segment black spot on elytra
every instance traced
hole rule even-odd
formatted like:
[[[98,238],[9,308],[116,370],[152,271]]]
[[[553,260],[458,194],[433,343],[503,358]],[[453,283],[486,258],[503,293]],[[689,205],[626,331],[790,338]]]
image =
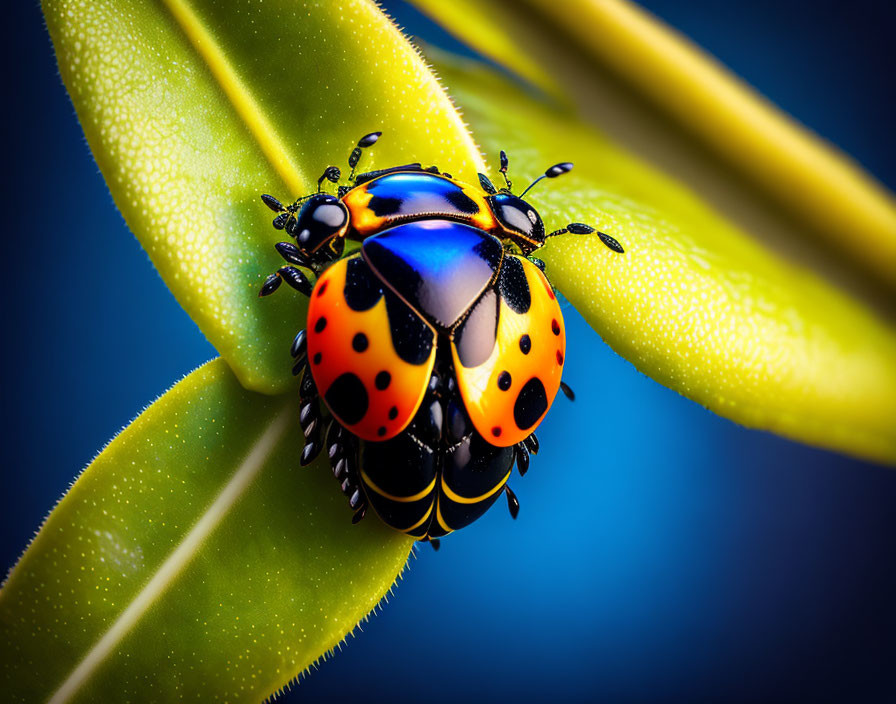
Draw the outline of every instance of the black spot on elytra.
[[[322,332],[325,328],[327,324],[327,321],[325,317],[322,316],[315,321],[314,330],[317,334],[318,333]]]
[[[390,197],[383,197],[373,194],[367,207],[377,216],[386,217],[398,214],[404,202],[403,199]]]
[[[389,385],[391,381],[391,374],[387,371],[383,370],[378,373],[375,378],[375,385],[378,390],[385,390]]]
[[[514,405],[514,419],[517,426],[522,430],[531,429],[548,408],[548,402],[545,387],[539,378],[533,377],[522,388]]]
[[[352,342],[352,346],[355,351],[360,353],[366,351],[369,345],[367,336],[363,333],[359,332],[353,338]]]
[[[378,427],[377,434],[380,438],[381,437],[385,436],[387,430],[385,426]]]
[[[560,327],[558,322],[556,319],[552,319],[552,331],[555,336],[559,336],[560,332]]]
[[[494,290],[490,289],[484,293],[468,315],[458,327],[455,337],[455,344],[461,365],[467,368],[474,368],[486,362],[493,350],[495,345],[499,315],[498,298]]]
[[[519,343],[520,349],[522,353],[528,355],[531,350],[531,340],[528,334],[525,334],[521,336]]]
[[[314,354],[312,361],[314,365],[318,365],[321,363],[322,357],[322,353],[318,352]]]
[[[449,203],[459,211],[466,214],[475,214],[479,212],[479,206],[466,194],[460,189],[456,190],[448,191],[445,196]]]
[[[524,314],[531,308],[531,293],[522,263],[516,256],[506,256],[502,264],[498,282],[498,289],[501,296],[509,307],[517,314]]]
[[[336,378],[325,393],[325,401],[334,414],[346,425],[353,425],[359,422],[367,412],[369,403],[367,392],[362,381],[355,374],[348,372]]]
[[[512,383],[512,378],[510,373],[506,371],[502,371],[499,375],[497,380],[497,384],[500,390],[507,391],[511,387]]]
[[[398,356],[407,363],[419,366],[428,360],[434,343],[434,333],[418,315],[390,290],[385,291],[387,311],[390,327],[392,341]]]
[[[397,418],[398,414],[398,409],[396,406],[392,406],[389,411],[388,413],[388,417],[390,420],[394,420]]]
[[[383,294],[380,284],[364,260],[360,256],[348,259],[346,274],[345,285],[343,294],[347,304],[353,311],[366,311],[373,307],[379,300]]]

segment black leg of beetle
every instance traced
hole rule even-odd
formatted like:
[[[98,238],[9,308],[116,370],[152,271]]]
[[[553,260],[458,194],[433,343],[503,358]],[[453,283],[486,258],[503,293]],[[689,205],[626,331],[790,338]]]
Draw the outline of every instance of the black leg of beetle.
[[[285,206],[276,198],[270,195],[266,194],[262,194],[260,197],[266,206],[274,212],[277,213],[282,213],[286,211]]]
[[[531,455],[537,455],[540,448],[539,442],[535,434],[531,433],[523,442],[529,451]]]
[[[318,180],[318,184],[317,193],[321,192],[322,185],[325,180],[335,184],[337,183],[341,177],[341,172],[339,168],[331,165],[327,167],[321,176]]]
[[[279,273],[273,273],[266,278],[259,292],[259,297],[268,296],[277,290],[282,282],[282,280],[278,274]]]
[[[286,281],[291,287],[309,297],[313,287],[307,276],[293,266],[283,266],[276,272],[268,276],[261,288],[258,295],[262,297],[270,295],[279,288],[281,281]]]
[[[575,393],[566,383],[561,381],[560,384],[560,388],[566,397],[571,401],[575,401]]]
[[[438,538],[430,538],[428,541],[431,545],[434,551],[438,551],[440,548],[440,539]]]
[[[321,434],[321,427],[323,420],[320,411],[320,406],[317,397],[301,406],[300,411],[300,425],[306,438],[319,438]]]
[[[562,228],[546,235],[545,239],[555,236],[568,233],[573,234],[597,234],[603,244],[616,253],[624,253],[624,249],[616,239],[604,233],[597,231],[592,227],[588,225],[580,223],[570,223],[566,228]]]
[[[500,172],[505,180],[507,192],[512,190],[512,183],[507,176],[507,172],[509,163],[508,158],[504,150],[500,150]]]
[[[306,442],[302,452],[300,462],[301,466],[306,466],[312,462],[320,452],[323,446],[321,435],[322,420],[317,389],[310,371],[306,364],[305,372],[302,378],[299,395],[300,401],[300,425],[306,438]]]
[[[365,517],[368,506],[366,498],[362,489],[356,465],[357,448],[349,433],[333,417],[329,424],[325,435],[330,465],[335,477],[340,483],[342,491],[349,499],[349,505],[354,512],[351,523],[356,524]]]
[[[288,262],[305,268],[312,269],[312,261],[295,245],[289,242],[278,242],[275,247],[279,254]]]
[[[307,337],[306,330],[302,329],[296,335],[290,349],[290,354],[294,359],[298,361],[305,358],[307,349]]]
[[[356,524],[360,522],[366,515],[368,507],[366,501],[363,501],[359,508],[354,512],[352,519],[352,524]]]
[[[497,193],[497,190],[491,180],[484,174],[478,173],[477,175],[481,186],[484,191],[492,195]]]
[[[345,472],[347,476],[342,481],[341,487],[344,494],[349,500],[349,506],[354,513],[352,519],[352,523],[356,524],[365,517],[368,504],[360,482],[359,476],[355,462],[357,452],[353,442],[349,442],[349,449],[344,457],[340,459],[339,463],[345,463]]]
[[[351,170],[348,180],[350,184],[353,182],[356,167],[362,155],[363,149],[367,148],[375,144],[382,132],[374,132],[368,134],[361,138],[349,156],[348,163]]]
[[[294,237],[293,230],[296,220],[294,214],[298,208],[299,203],[308,198],[306,197],[298,199],[290,206],[285,206],[276,198],[267,194],[262,194],[261,198],[267,207],[278,214],[274,219],[272,223],[274,228],[278,230],[286,229]]]
[[[303,372],[308,370],[308,361],[304,351],[295,357],[295,361],[292,370],[292,376],[300,376]]]
[[[508,504],[508,508],[513,519],[515,520],[519,513],[520,505],[516,496],[507,484],[504,484],[504,490]]]
[[[525,441],[517,444],[515,450],[517,467],[521,477],[523,476],[528,472],[530,461],[530,455],[529,451],[525,445]]]

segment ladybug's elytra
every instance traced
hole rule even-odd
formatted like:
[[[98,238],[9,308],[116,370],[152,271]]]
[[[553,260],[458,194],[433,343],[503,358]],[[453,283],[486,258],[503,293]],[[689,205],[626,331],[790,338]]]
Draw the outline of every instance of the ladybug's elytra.
[[[417,163],[354,175],[363,149],[376,143],[380,132],[364,136],[349,156],[349,186],[338,186],[337,197],[320,191],[324,181],[339,184],[340,169],[330,165],[318,181],[318,192],[285,206],[268,194],[261,198],[277,215],[273,223],[296,240],[275,245],[288,264],[266,278],[259,295],[273,294],[283,280],[310,298],[306,328],[298,333],[291,348],[300,385],[300,421],[306,440],[300,464],[309,464],[324,447],[358,522],[371,505],[386,524],[418,539],[433,541],[476,520],[504,492],[514,519],[520,507],[507,482],[515,462],[522,476],[539,447],[534,431],[545,416],[559,388],[572,398],[572,392],[561,380],[565,351],[565,326],[555,294],[543,272],[545,264],[531,256],[548,238],[565,233],[596,234],[613,252],[624,252],[615,239],[577,222],[547,235],[540,215],[521,197],[539,181],[569,172],[571,163],[553,165],[518,197],[511,192],[506,154],[501,152],[501,170],[506,186],[498,190],[486,176],[479,173],[480,189],[461,183],[450,175]],[[361,243],[360,250],[343,257],[346,238]],[[314,284],[298,266],[316,275]]]

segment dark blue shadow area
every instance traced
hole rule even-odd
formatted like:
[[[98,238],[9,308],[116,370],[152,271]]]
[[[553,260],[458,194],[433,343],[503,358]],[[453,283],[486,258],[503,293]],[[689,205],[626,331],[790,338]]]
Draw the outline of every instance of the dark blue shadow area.
[[[896,472],[737,427],[647,379],[605,347],[573,310],[567,307],[569,344],[566,378],[579,394],[575,405],[560,397],[539,432],[543,448],[526,477],[511,480],[523,508],[514,523],[501,502],[475,525],[447,538],[438,554],[423,546],[386,608],[288,695],[285,701],[505,701],[709,702],[800,701],[888,702],[896,700],[896,565]],[[5,272],[5,462],[0,481],[0,558],[10,566],[60,494],[110,437],[178,378],[215,354],[167,290],[114,208],[58,77],[37,5],[11,5],[14,109],[6,109]],[[727,3],[651,2],[647,4],[816,131],[852,154],[894,188],[893,65],[894,10],[884,3]],[[386,3],[409,30],[437,43],[449,41],[404,4]]]
[[[6,142],[4,205],[5,226],[3,291],[5,338],[3,351],[6,452],[0,501],[1,558],[4,570],[15,561],[42,520],[76,476],[123,426],[181,377],[216,354],[167,289],[117,211],[91,154],[59,76],[38,4],[16,3],[8,22],[17,28],[12,43],[15,70],[8,71],[13,99],[4,111]]]

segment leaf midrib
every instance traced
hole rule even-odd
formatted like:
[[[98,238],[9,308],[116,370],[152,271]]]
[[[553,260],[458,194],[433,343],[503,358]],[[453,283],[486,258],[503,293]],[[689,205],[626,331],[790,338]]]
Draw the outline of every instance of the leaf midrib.
[[[70,701],[149,609],[171,586],[191,562],[200,548],[259,475],[266,460],[286,431],[291,417],[291,406],[287,405],[276,416],[248,452],[243,461],[223,488],[181,541],[155,571],[148,581],[75,667],[49,699],[49,704],[62,704]]]
[[[284,182],[290,192],[301,193],[305,191],[308,180],[298,165],[292,160],[277,131],[269,121],[250,91],[240,77],[211,33],[204,27],[197,14],[185,0],[162,0],[174,19],[225,95],[270,164]]]

